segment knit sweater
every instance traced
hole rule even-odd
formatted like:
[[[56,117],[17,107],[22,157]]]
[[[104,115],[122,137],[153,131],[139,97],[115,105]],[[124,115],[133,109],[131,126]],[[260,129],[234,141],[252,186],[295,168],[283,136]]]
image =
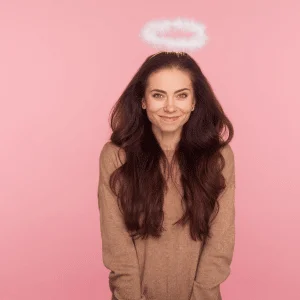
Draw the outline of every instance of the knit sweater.
[[[103,147],[100,154],[99,165],[98,204],[100,215],[100,224],[102,244],[102,258],[104,266],[110,271],[108,280],[113,300],[222,300],[220,289],[220,284],[227,279],[231,271],[230,266],[232,261],[235,241],[235,175],[234,154],[229,144],[221,150],[226,162],[223,172],[226,180],[227,187],[219,197],[219,211],[212,224],[211,231],[211,238],[207,240],[204,246],[200,240],[195,241],[191,238],[188,225],[171,225],[181,218],[183,211],[181,200],[183,190],[179,183],[179,174],[174,182],[169,179],[168,184],[168,191],[164,198],[164,226],[165,230],[159,239],[150,237],[144,240],[140,239],[133,240],[126,229],[116,198],[109,187],[109,178],[113,171],[124,162],[125,154],[120,162],[117,152],[119,148],[111,142],[107,142]]]

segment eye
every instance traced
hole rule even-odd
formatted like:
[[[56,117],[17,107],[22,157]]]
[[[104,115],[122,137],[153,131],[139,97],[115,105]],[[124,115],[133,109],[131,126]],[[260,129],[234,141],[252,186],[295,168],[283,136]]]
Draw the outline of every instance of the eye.
[[[185,98],[189,95],[185,93],[181,93],[183,94],[179,94],[179,96],[185,96],[180,98]],[[163,96],[163,95],[155,93],[156,94],[151,95],[155,98],[160,98],[155,96],[159,96]]]
[[[189,95],[185,93],[183,93],[178,96],[183,96],[183,95],[185,96],[180,98],[185,98]]]

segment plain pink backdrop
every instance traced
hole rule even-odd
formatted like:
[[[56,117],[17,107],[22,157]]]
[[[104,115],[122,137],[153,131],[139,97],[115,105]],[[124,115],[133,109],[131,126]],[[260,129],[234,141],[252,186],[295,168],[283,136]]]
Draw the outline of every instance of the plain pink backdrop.
[[[224,300],[265,300],[300,299],[299,274],[300,261],[299,180],[300,163],[299,158],[299,104],[300,2],[295,0],[197,1],[77,1],[29,1],[0,0],[0,79],[1,181],[0,237],[0,300],[57,300],[110,299],[108,284],[108,270],[102,265],[99,215],[97,203],[98,161],[100,151],[110,134],[108,119],[110,109],[145,58],[157,50],[139,40],[138,34],[145,23],[152,19],[184,17],[192,18],[206,25],[209,42],[204,48],[192,53],[212,85],[219,100],[235,127],[235,137],[231,144],[235,154],[236,166],[236,244],[231,275],[221,288]]]

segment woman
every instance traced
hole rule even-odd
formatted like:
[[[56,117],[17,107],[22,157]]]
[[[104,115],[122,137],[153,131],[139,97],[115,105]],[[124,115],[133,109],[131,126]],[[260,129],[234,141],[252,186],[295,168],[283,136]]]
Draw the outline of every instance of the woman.
[[[229,143],[233,136],[233,126],[223,111],[208,82],[195,61],[187,53],[160,52],[147,58],[135,75],[115,105],[111,118],[112,139],[103,146],[100,156],[100,175],[98,189],[98,200],[100,216],[103,264],[110,270],[109,284],[113,299],[124,300],[221,300],[220,285],[229,276],[235,241],[235,210],[234,205],[235,181],[234,155]],[[223,129],[228,130],[227,140],[222,135]]]

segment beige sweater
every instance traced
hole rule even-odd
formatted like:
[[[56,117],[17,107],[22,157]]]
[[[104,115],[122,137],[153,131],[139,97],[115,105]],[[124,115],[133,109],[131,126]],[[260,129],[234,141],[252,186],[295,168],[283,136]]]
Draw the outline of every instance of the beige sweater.
[[[164,227],[167,229],[159,239],[149,238],[145,240],[140,239],[133,241],[126,230],[116,199],[109,187],[109,175],[122,164],[117,155],[118,147],[108,141],[102,148],[99,161],[100,171],[98,190],[98,202],[100,213],[100,223],[102,243],[102,257],[104,266],[110,270],[109,279],[109,286],[112,293],[112,300],[221,300],[220,284],[226,280],[230,273],[230,266],[233,256],[235,237],[235,178],[234,155],[229,144],[222,150],[226,163],[223,173],[227,181],[228,186],[219,198],[220,207],[219,212],[212,225],[212,236],[203,248],[201,241],[193,241],[190,236],[188,225],[184,227],[171,225],[180,218],[183,212],[180,200],[180,194],[183,190],[178,187],[179,175],[176,180],[176,186],[169,180],[169,190],[164,200]]]

